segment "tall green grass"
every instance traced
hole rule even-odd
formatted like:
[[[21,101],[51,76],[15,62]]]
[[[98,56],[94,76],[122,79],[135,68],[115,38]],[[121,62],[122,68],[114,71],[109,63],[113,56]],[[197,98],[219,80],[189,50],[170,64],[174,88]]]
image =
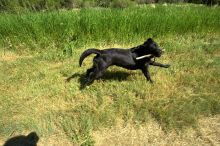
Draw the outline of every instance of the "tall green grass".
[[[42,12],[40,13],[29,13],[16,15],[12,14],[0,14],[0,44],[6,48],[9,48],[17,50],[18,46],[30,50],[43,51],[46,49],[53,47],[53,48],[62,49],[67,46],[76,49],[81,46],[100,43],[106,44],[113,43],[121,43],[140,42],[149,37],[154,37],[170,35],[171,34],[176,36],[188,33],[214,33],[220,31],[220,21],[219,8],[211,8],[204,6],[171,5],[167,6],[160,5],[156,5],[155,9],[150,6],[137,7],[124,9],[103,9],[99,8],[89,9],[84,9],[68,11]]]

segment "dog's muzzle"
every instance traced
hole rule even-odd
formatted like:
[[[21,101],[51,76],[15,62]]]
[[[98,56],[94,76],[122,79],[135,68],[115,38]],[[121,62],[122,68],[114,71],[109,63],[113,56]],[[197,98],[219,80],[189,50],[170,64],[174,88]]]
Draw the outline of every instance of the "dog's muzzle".
[[[154,56],[159,57],[165,52],[165,49],[160,49],[157,54],[157,55]]]

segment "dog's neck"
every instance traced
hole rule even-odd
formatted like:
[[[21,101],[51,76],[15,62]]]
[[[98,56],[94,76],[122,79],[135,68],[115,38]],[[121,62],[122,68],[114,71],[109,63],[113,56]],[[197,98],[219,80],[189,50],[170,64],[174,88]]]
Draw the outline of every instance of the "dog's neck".
[[[144,47],[143,43],[142,45],[137,46],[130,49],[132,53],[135,52],[137,52],[139,50],[144,48]]]

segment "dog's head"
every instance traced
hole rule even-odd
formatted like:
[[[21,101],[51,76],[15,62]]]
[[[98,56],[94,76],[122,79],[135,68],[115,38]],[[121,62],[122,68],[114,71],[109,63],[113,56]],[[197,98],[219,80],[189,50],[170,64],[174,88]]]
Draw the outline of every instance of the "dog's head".
[[[152,38],[150,38],[146,40],[143,45],[145,49],[145,53],[150,54],[156,57],[160,57],[164,51],[162,50],[164,49],[162,49],[158,46],[156,42],[154,42]]]

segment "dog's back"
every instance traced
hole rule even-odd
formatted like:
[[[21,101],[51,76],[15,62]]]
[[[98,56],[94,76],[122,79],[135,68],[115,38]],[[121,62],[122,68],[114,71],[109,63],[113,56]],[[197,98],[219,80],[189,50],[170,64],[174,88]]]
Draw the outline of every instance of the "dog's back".
[[[103,51],[102,55],[99,57],[101,57],[105,60],[106,60],[109,65],[114,65],[122,67],[129,69],[130,69],[134,68],[135,64],[136,64],[133,55],[132,57],[132,53],[130,49],[124,49],[114,48],[110,48],[112,49],[107,49]]]

